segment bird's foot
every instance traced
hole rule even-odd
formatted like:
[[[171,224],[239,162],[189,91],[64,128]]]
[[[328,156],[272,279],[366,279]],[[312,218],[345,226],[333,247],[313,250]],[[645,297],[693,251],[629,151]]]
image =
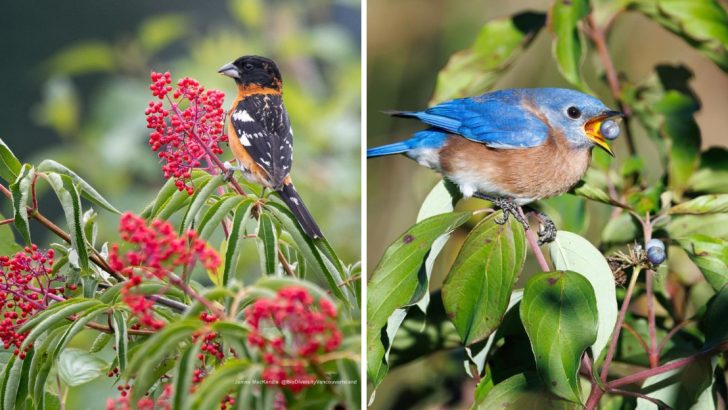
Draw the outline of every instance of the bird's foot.
[[[236,167],[229,162],[225,161],[227,162],[223,162],[223,166],[225,169],[224,178],[223,178],[225,182],[230,182],[232,179],[235,170],[239,169],[240,168]]]
[[[541,211],[536,210],[532,210],[532,212],[540,222],[541,228],[538,232],[538,245],[543,245],[552,242],[556,239],[557,229],[555,224],[551,218],[548,215]]]
[[[513,198],[505,197],[494,197],[484,194],[476,192],[472,196],[482,199],[490,201],[497,207],[503,211],[503,217],[495,219],[495,223],[502,225],[506,223],[511,215],[524,226],[524,229],[530,229],[528,222],[519,209],[519,205],[516,204]]]

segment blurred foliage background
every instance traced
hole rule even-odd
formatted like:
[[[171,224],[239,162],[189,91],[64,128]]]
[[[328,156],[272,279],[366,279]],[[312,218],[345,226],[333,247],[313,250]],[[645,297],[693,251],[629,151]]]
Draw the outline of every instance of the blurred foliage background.
[[[171,71],[174,81],[188,75],[207,87],[227,92],[226,105],[236,92],[231,80],[216,73],[220,66],[244,54],[260,54],[277,60],[284,76],[284,98],[295,132],[295,157],[293,173],[298,188],[326,235],[347,264],[360,260],[360,58],[361,20],[359,0],[266,1],[240,0],[205,2],[173,1],[106,3],[84,0],[67,4],[49,1],[6,4],[0,18],[3,63],[0,67],[0,90],[5,98],[0,104],[0,135],[23,162],[36,162],[50,157],[76,171],[120,209],[140,212],[165,182],[156,157],[149,147],[144,111],[152,97],[148,89],[150,71]],[[101,211],[101,241],[116,239],[116,217]],[[255,278],[259,271],[255,246],[251,246],[249,260],[242,262]],[[41,197],[41,211],[51,216],[60,216],[61,208],[51,205],[43,207],[45,192]],[[0,211],[6,215],[11,209],[3,202]],[[33,236],[50,239],[41,229]],[[233,156],[226,151],[224,160]]]
[[[437,75],[453,53],[471,46],[484,23],[490,20],[529,10],[544,12],[552,5],[552,0],[528,0],[516,2],[427,0],[426,7],[422,1],[410,0],[389,1],[370,0],[368,4],[367,71],[367,108],[368,148],[403,139],[422,127],[417,122],[391,118],[380,112],[389,109],[420,109],[427,106],[435,90]],[[639,13],[631,12],[617,18],[609,39],[609,49],[618,71],[634,82],[644,81],[658,64],[685,64],[694,72],[690,84],[701,101],[701,109],[695,114],[702,136],[702,150],[712,146],[728,146],[726,107],[728,102],[728,77],[712,62],[681,39]],[[386,247],[415,222],[417,208],[441,176],[404,157],[390,157],[367,161],[367,260],[370,273],[380,259]],[[421,408],[469,408],[474,382],[464,374],[462,363],[465,359],[460,348],[450,352],[441,352],[393,369],[378,387],[373,409]],[[492,88],[497,89],[519,87],[572,87],[563,79],[552,56],[552,35],[545,28]],[[586,213],[570,206],[574,202],[563,197],[544,201],[546,210],[561,229],[579,232],[597,244],[609,215],[610,207],[589,202]],[[644,161],[648,184],[654,184],[662,174],[662,164],[644,129],[634,120],[632,126],[638,153]],[[582,70],[587,83],[609,106],[616,107],[608,89],[596,54],[591,46]],[[463,231],[455,231],[454,238],[439,257],[431,281],[431,289],[438,289],[464,237]],[[628,157],[625,138],[621,137],[613,144],[618,160]],[[699,300],[707,300],[713,291],[697,285],[693,291]],[[536,266],[530,257],[525,271],[536,271]],[[457,207],[477,207],[477,201],[465,202]],[[595,153],[597,163],[602,153]],[[525,277],[515,287],[522,287]]]

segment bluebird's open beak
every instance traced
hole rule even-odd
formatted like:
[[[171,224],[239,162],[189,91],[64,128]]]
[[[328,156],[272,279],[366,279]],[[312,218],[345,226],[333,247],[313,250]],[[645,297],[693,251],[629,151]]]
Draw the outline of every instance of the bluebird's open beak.
[[[616,135],[610,135],[606,136],[603,134],[602,125],[607,120],[617,117],[623,117],[622,113],[618,111],[611,111],[606,111],[599,115],[591,119],[585,124],[584,128],[588,138],[598,146],[603,149],[614,158],[614,154],[605,139],[614,139],[619,132],[618,128],[616,131]],[[613,128],[610,132],[614,133]]]
[[[238,70],[232,63],[230,63],[223,65],[218,71],[218,73],[220,73],[229,77],[234,78],[240,78],[240,76]]]

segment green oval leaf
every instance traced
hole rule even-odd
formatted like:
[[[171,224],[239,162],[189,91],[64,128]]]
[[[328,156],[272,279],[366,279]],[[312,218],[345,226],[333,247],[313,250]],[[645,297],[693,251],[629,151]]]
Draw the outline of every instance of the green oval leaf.
[[[435,92],[430,104],[433,105],[446,100],[480,94],[491,88],[500,76],[530,43],[544,25],[546,19],[544,13],[525,12],[510,17],[500,18],[489,21],[481,29],[475,42],[471,48],[457,52],[450,57],[447,64],[438,74]]]
[[[712,286],[715,291],[718,291],[728,283],[728,240],[722,239],[700,234],[695,234],[686,239],[678,239],[678,241],[685,250],[692,261],[696,264],[703,274],[707,282]]]
[[[680,204],[674,206],[668,210],[668,213],[673,214],[690,214],[695,215],[721,213],[728,213],[728,194],[720,194],[718,195],[709,195],[701,196]]]
[[[367,351],[369,376],[376,387],[384,375],[380,370],[384,365],[385,347],[382,343],[381,333],[387,324],[389,318],[397,309],[417,303],[428,289],[423,287],[425,280],[419,274],[421,268],[427,254],[437,238],[452,231],[467,221],[471,216],[472,212],[458,212],[433,216],[417,223],[395,241],[387,250],[372,274],[368,283],[367,310]]]
[[[96,356],[79,349],[71,348],[67,348],[61,353],[58,363],[58,372],[59,376],[64,383],[69,386],[77,386],[88,382],[97,378],[103,374],[108,364]]]
[[[614,276],[605,258],[599,250],[583,237],[567,231],[558,231],[555,241],[550,244],[549,250],[555,269],[573,271],[585,277],[590,283],[595,293],[598,321],[597,338],[591,346],[594,357],[598,359],[608,344],[615,326],[618,314],[617,298],[615,288]]]
[[[554,34],[553,51],[559,70],[567,81],[587,92],[589,87],[583,81],[580,68],[584,58],[585,39],[576,24],[589,13],[589,0],[572,0],[570,1],[555,1],[549,12],[549,27]]]
[[[508,410],[523,410],[527,409],[550,410],[576,410],[581,408],[579,405],[562,399],[550,393],[543,385],[535,373],[523,373],[511,377],[495,385],[478,405],[476,409],[485,410],[497,409]]]
[[[531,344],[539,374],[545,385],[556,395],[578,403],[581,398],[578,373],[581,357],[585,350],[597,340],[598,316],[594,291],[588,280],[580,274],[568,271],[538,273],[526,283],[523,299],[520,306],[520,316]]]
[[[507,309],[513,288],[525,261],[526,251],[525,235],[521,225],[510,218],[505,225],[496,224],[496,219],[502,217],[502,211],[491,214],[482,220],[468,235],[442,287],[443,305],[466,346],[487,338],[499,325]]]

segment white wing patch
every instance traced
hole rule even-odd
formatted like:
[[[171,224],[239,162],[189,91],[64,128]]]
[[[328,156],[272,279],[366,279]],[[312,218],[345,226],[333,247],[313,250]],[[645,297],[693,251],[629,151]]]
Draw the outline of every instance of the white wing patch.
[[[237,121],[246,122],[253,122],[254,120],[249,114],[246,110],[236,110],[232,116],[233,119]]]
[[[251,146],[251,143],[249,139],[249,135],[243,132],[241,131],[243,130],[238,130],[238,131],[240,134],[240,138],[239,138],[243,146]]]

